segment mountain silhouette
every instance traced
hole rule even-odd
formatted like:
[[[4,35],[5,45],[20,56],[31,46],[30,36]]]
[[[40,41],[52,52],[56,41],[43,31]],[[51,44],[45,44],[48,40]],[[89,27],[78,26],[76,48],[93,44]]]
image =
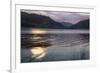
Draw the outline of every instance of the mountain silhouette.
[[[62,25],[68,29],[70,29],[73,24],[68,22],[60,22]]]
[[[21,27],[24,28],[22,27],[33,28],[41,28],[54,29],[89,29],[89,19],[85,20],[83,20],[75,24],[74,24],[67,22],[59,22],[55,21],[49,17],[47,16],[35,14],[30,14],[25,12],[21,12]]]
[[[73,29],[89,29],[89,19],[81,21],[76,24],[75,24],[70,28]]]
[[[44,28],[57,29],[66,29],[66,27],[62,25],[62,24],[51,19],[50,17],[41,15],[34,14],[24,13],[26,12],[21,12],[21,27],[25,27],[38,28]]]

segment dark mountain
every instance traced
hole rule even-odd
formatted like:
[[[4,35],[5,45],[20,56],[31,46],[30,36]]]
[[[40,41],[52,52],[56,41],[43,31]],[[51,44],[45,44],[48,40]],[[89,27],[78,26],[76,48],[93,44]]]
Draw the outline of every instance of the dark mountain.
[[[75,24],[70,28],[73,29],[89,29],[89,19],[81,21],[76,24]]]
[[[21,27],[26,27],[39,28],[44,28],[57,29],[65,29],[67,28],[60,23],[53,20],[49,17],[41,15],[34,14],[30,14],[23,12],[21,12]]]
[[[73,24],[68,22],[62,22],[60,23],[68,29],[70,29]]]

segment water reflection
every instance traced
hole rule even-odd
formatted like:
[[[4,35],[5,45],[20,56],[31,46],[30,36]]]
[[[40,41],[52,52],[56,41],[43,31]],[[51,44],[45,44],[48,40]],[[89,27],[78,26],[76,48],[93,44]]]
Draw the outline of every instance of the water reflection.
[[[45,30],[41,29],[32,29],[32,34],[45,34],[47,32]]]
[[[73,34],[69,33],[71,34],[67,33],[69,34],[65,33],[61,33],[60,30],[59,31],[60,33],[48,33],[47,31],[40,29],[33,29],[32,28],[31,33],[22,33],[21,36],[21,62],[34,62],[49,61],[57,61],[72,60],[82,60],[89,59],[89,35],[88,33],[84,34],[79,34],[77,33],[78,34],[71,33]]]
[[[39,47],[33,47],[31,50],[32,54],[32,58],[34,58],[38,60],[42,60],[43,56],[44,58],[47,53],[47,48]]]

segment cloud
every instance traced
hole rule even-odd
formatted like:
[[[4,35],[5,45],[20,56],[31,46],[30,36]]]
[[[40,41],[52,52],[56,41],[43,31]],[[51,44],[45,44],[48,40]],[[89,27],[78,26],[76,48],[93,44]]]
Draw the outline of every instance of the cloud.
[[[56,21],[61,22],[69,22],[74,24],[82,20],[89,19],[89,14],[87,13],[88,14],[84,13],[83,13],[69,12],[48,12],[48,16],[49,16]]]

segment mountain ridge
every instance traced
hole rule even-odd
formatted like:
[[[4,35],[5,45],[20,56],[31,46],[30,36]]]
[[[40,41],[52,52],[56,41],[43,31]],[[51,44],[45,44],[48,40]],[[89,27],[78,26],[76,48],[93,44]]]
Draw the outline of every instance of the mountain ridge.
[[[21,27],[34,28],[41,28],[54,29],[89,29],[89,19],[85,20],[83,20],[75,24],[74,24],[67,22],[59,22],[55,21],[51,18],[47,16],[35,14],[29,14],[25,12],[21,12]]]

